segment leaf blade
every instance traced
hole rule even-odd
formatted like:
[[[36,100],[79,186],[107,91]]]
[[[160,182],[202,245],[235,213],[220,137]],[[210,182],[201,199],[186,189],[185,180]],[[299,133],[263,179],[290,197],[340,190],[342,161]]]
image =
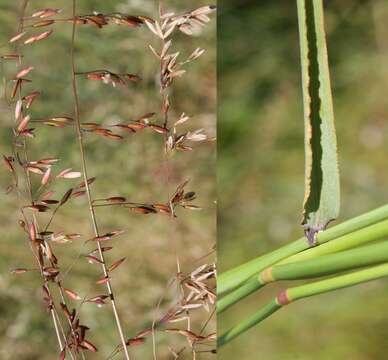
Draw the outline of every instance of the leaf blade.
[[[328,61],[324,26],[322,1],[315,1],[297,0],[300,41],[300,47],[302,74],[302,84],[305,132],[305,194],[303,206],[303,217],[302,224],[305,228],[307,238],[311,244],[315,244],[315,233],[326,228],[328,223],[338,217],[340,204],[340,191],[337,146]]]

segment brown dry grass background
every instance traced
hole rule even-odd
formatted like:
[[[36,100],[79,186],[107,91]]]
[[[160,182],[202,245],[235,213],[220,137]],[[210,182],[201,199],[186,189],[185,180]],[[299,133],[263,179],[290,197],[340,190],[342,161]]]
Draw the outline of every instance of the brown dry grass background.
[[[92,186],[93,196],[98,197],[122,195],[133,201],[147,202],[166,201],[178,184],[187,178],[192,179],[186,189],[196,191],[198,196],[197,204],[204,208],[201,212],[179,211],[177,220],[171,220],[167,216],[137,215],[121,208],[100,208],[97,212],[102,232],[114,229],[126,229],[126,234],[114,240],[115,250],[107,256],[112,261],[124,255],[128,260],[114,272],[113,284],[127,337],[149,325],[156,313],[155,307],[159,298],[165,294],[160,311],[165,310],[172,304],[176,296],[175,289],[166,291],[166,285],[176,272],[176,254],[180,260],[182,271],[189,272],[204,262],[211,262],[212,258],[197,260],[211,251],[215,243],[215,149],[213,144],[198,144],[193,152],[176,154],[170,161],[172,175],[168,184],[165,177],[162,136],[151,132],[142,132],[118,142],[91,135],[86,135],[86,150],[90,176],[96,176],[97,180]],[[100,69],[141,74],[143,81],[135,86],[113,88],[98,82],[79,81],[81,108],[81,120],[106,124],[135,117],[151,111],[158,111],[160,104],[156,74],[158,65],[146,45],[155,41],[147,28],[133,29],[112,25],[102,29],[86,26],[79,29],[76,46],[76,61],[80,71]],[[6,195],[3,190],[0,195],[0,221],[2,233],[0,244],[0,359],[55,359],[56,344],[51,322],[41,301],[40,279],[34,272],[16,277],[9,273],[10,268],[22,266],[32,267],[34,263],[25,236],[17,226],[19,202],[14,194]],[[177,115],[184,111],[193,117],[187,126],[192,129],[203,128],[211,135],[215,136],[215,19],[199,37],[176,36],[175,46],[187,55],[199,45],[207,50],[204,56],[190,67],[187,75],[177,81],[172,96],[173,113]],[[38,118],[58,114],[72,114],[70,55],[71,24],[54,26],[55,33],[47,40],[24,49],[25,63],[35,66],[33,77],[35,87],[43,91],[43,95],[34,106],[33,117]],[[81,250],[83,241],[92,235],[85,197],[70,201],[60,212],[54,223],[55,228],[67,232],[81,232],[83,238],[55,248],[62,269],[72,268],[64,284],[81,294],[99,294],[102,290],[93,285],[100,273],[98,266],[88,264],[84,259],[73,261]],[[74,128],[68,127],[63,129],[39,128],[37,140],[30,141],[32,157],[56,156],[61,159],[60,168],[71,167],[75,170],[81,170]],[[99,347],[100,352],[89,357],[103,360],[119,341],[109,304],[99,309],[93,305],[83,305],[81,318],[91,329],[90,339]],[[78,13],[89,13],[96,11],[106,13],[119,12],[157,16],[157,1],[116,0],[110,1],[78,0]],[[8,50],[7,39],[15,33],[17,1],[0,1],[1,30],[0,35],[1,52]],[[10,146],[10,121],[5,104],[0,101],[0,153],[8,154]],[[187,343],[178,336],[157,335],[157,351],[159,359],[170,359],[167,346],[178,347]],[[70,1],[53,1],[32,1],[29,10],[50,7],[64,8],[63,16],[70,15]],[[191,10],[206,3],[202,0],[184,1],[165,1],[169,8],[176,10]],[[132,351],[135,359],[149,359],[152,355],[152,343],[148,342]],[[10,183],[9,173],[0,171],[0,181],[3,189]],[[61,195],[72,182],[61,181],[54,188]],[[196,326],[200,326],[208,316],[203,311],[196,318]],[[7,65],[4,70],[8,77],[15,71],[13,65]],[[209,325],[208,331],[214,331],[214,322]],[[48,219],[44,213],[40,219]]]

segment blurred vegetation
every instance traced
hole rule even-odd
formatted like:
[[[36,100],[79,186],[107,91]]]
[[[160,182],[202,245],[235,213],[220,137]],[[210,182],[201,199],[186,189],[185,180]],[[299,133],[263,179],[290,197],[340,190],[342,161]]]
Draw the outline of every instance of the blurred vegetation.
[[[218,202],[218,264],[220,272],[301,236],[302,230],[300,226],[304,181],[303,121],[296,5],[294,1],[244,1],[226,0],[220,4],[218,49],[219,97],[217,180]],[[388,110],[386,96],[388,77],[387,57],[388,53],[388,3],[384,1],[331,0],[325,2],[326,25],[339,150],[342,194],[340,221],[386,203],[388,199],[388,176],[385,170],[388,150]],[[388,293],[387,281],[382,280],[293,304],[226,346],[219,353],[220,359],[310,360],[337,360],[341,359],[378,360],[386,358],[387,349],[388,319],[385,303]],[[252,296],[239,305],[225,312],[218,320],[220,333],[241,318],[251,314],[275,294],[277,288]]]
[[[166,179],[162,137],[152,132],[144,131],[118,142],[90,134],[86,135],[86,148],[89,176],[97,176],[97,181],[91,186],[95,198],[119,195],[126,196],[129,200],[143,202],[166,201],[180,183],[187,178],[192,179],[186,189],[197,191],[197,204],[204,208],[201,212],[179,211],[177,220],[172,221],[166,216],[138,215],[120,208],[100,208],[97,214],[102,232],[117,229],[126,229],[127,233],[114,241],[115,249],[107,255],[111,261],[126,255],[127,261],[114,273],[113,283],[126,334],[128,338],[146,327],[172,304],[176,296],[175,289],[166,290],[168,283],[176,274],[176,256],[183,272],[190,272],[204,262],[211,262],[213,258],[200,259],[212,250],[215,242],[215,150],[212,144],[195,145],[193,152],[176,154],[168,161],[172,174],[167,184]],[[155,44],[154,36],[144,27],[137,29],[114,25],[98,29],[93,26],[80,26],[77,31],[76,60],[79,72],[100,69],[139,74],[143,79],[139,84],[116,88],[97,82],[79,79],[82,121],[109,124],[134,118],[160,109],[157,77],[158,65],[147,44]],[[25,236],[17,224],[19,217],[18,208],[22,203],[13,192],[6,196],[3,190],[0,194],[0,221],[2,232],[0,247],[0,359],[52,359],[56,357],[57,345],[51,322],[41,300],[41,278],[34,273],[16,276],[8,272],[15,267],[31,267],[35,265]],[[32,107],[32,118],[73,114],[73,102],[71,90],[70,46],[71,24],[56,24],[51,38],[24,48],[24,64],[36,67],[31,76],[34,82],[25,89],[42,91],[42,95]],[[177,116],[183,111],[193,117],[186,125],[191,129],[204,128],[211,137],[215,132],[215,19],[197,38],[178,34],[173,46],[187,56],[197,47],[205,48],[206,52],[198,61],[190,65],[187,75],[176,81],[172,97],[173,114]],[[81,259],[74,261],[79,253],[85,250],[81,244],[92,235],[86,197],[71,200],[59,213],[52,227],[57,231],[82,233],[82,239],[54,247],[62,269],[72,267],[63,284],[83,295],[100,295],[103,288],[93,285],[100,276],[100,268]],[[77,171],[81,169],[75,130],[72,126],[61,129],[38,126],[36,140],[28,140],[31,158],[57,157],[61,159],[56,171],[70,167]],[[92,359],[104,359],[119,342],[110,305],[101,308],[91,305],[84,305],[81,310],[81,320],[91,328],[90,339],[100,350]],[[118,12],[156,17],[158,1],[148,0],[78,0],[78,14]],[[11,51],[7,41],[17,30],[17,10],[22,1],[0,1],[1,30],[0,35],[1,54]],[[6,104],[0,100],[0,154],[10,154],[12,121]],[[160,359],[172,358],[167,345],[175,349],[188,344],[183,337],[157,335],[157,352]],[[64,8],[60,17],[70,17],[71,3],[67,0],[35,0],[30,2],[27,13],[46,7]],[[168,0],[165,7],[177,11],[187,11],[206,4],[203,0],[186,1]],[[152,357],[152,343],[148,340],[145,345],[131,349],[135,359],[148,359]],[[54,188],[58,197],[78,181],[65,180],[57,182]],[[15,72],[15,65],[6,63],[0,76],[12,77]],[[4,170],[0,172],[0,182],[4,190],[9,185],[10,179],[9,173]],[[194,326],[201,327],[210,314],[203,312],[197,316]],[[165,296],[160,309],[155,311],[160,296]],[[212,321],[206,331],[215,331]],[[49,215],[43,214],[40,218],[46,222]],[[37,184],[40,177],[32,175]],[[199,358],[209,358],[204,354]]]

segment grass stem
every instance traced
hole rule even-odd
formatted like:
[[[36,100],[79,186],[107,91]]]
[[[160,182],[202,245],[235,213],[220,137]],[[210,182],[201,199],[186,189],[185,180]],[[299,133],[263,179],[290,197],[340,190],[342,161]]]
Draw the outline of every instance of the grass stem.
[[[98,227],[90,191],[88,180],[86,160],[83,142],[83,138],[80,120],[80,110],[77,86],[75,58],[74,51],[75,53],[75,44],[76,22],[73,22],[72,27],[71,52],[72,76],[72,88],[73,88],[75,120],[81,159],[82,163],[83,177],[85,184],[85,188],[87,195],[90,216],[95,236],[98,237],[99,235]],[[97,242],[98,251],[104,276],[109,280],[106,283],[107,288],[111,301],[112,308],[121,343],[122,344],[126,360],[130,360],[125,338],[113,293],[113,289],[110,281],[109,276],[100,242]],[[72,15],[74,19],[76,16],[76,0],[72,0]]]
[[[282,307],[287,305],[294,301],[316,295],[355,285],[388,276],[388,262],[380,265],[374,266],[343,275],[338,276],[287,289],[278,294],[278,296],[267,304],[253,315],[233,327],[220,336],[218,340],[218,346],[220,347],[226,344],[249,329],[258,324],[264,320]]]
[[[258,257],[225,272],[219,275],[217,286],[217,291],[219,296],[231,291],[247,281],[251,277],[277,262],[296,254],[310,247],[305,237],[302,238],[264,255]],[[388,218],[388,205],[383,206],[343,222],[324,231],[317,234],[317,243],[322,244],[336,238],[358,230],[384,220]]]
[[[296,280],[324,276],[340,272],[377,264],[379,263],[388,262],[388,241],[380,243],[364,246],[350,250],[342,251],[338,253],[326,255],[316,258],[289,263],[276,265],[266,270],[259,275],[257,281],[262,284],[274,281],[283,280]]]

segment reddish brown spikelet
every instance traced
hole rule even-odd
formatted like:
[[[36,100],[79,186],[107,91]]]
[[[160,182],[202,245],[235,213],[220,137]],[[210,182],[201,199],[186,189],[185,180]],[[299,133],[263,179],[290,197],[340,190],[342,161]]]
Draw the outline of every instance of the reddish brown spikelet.
[[[109,246],[107,247],[101,247],[101,251],[104,252],[105,252],[109,251],[113,249],[113,247]],[[90,254],[95,253],[99,251],[98,249],[95,249],[88,254]]]
[[[81,237],[81,235],[77,233],[73,233],[71,234],[66,234],[66,238],[71,239],[71,240],[76,239]]]
[[[171,214],[171,207],[165,204],[153,204],[153,205],[158,211],[162,213]]]
[[[21,70],[16,74],[16,78],[18,79],[22,78],[31,72],[34,68],[33,66],[30,66]]]
[[[60,204],[61,206],[65,204],[68,201],[72,194],[73,190],[73,188],[70,188],[63,196],[61,200],[60,199]]]
[[[105,277],[101,279],[97,281],[96,280],[96,284],[100,285],[102,284],[106,284],[110,279],[107,277]]]
[[[157,212],[154,207],[148,206],[144,206],[132,207],[133,206],[129,207],[135,212],[141,214],[146,214],[157,213]]]
[[[15,42],[23,37],[26,33],[25,31],[23,32],[18,33],[12,37],[9,41],[9,43],[11,43]]]
[[[35,22],[32,26],[36,28],[41,27],[43,27],[51,25],[55,23],[55,20],[43,20],[41,21]]]
[[[129,125],[123,124],[118,124],[114,125],[116,127],[120,128],[120,129],[131,133],[135,133],[136,131],[133,129],[129,127],[127,126]]]
[[[123,140],[123,136],[116,134],[112,134],[114,133],[106,132],[108,133],[103,133],[102,135],[113,140],[119,140],[117,141]]]
[[[22,113],[23,104],[22,100],[18,100],[16,103],[15,108],[15,119],[18,120]]]
[[[1,58],[5,60],[19,60],[22,56],[23,55],[15,54],[5,54],[7,55],[2,55]]]
[[[36,233],[37,235],[35,224],[33,223],[32,222],[29,226],[29,237],[31,241],[35,241],[36,239]]]
[[[73,193],[72,196],[74,198],[80,197],[86,195],[86,191],[77,191]]]
[[[104,76],[104,72],[91,72],[87,74],[87,78],[91,80],[102,80],[103,76]]]
[[[147,127],[147,125],[142,123],[137,122],[135,123],[136,122],[126,125],[127,127],[128,128],[135,131],[143,129]]]
[[[125,232],[122,230],[116,230],[112,231],[103,235],[98,236],[90,240],[99,241],[105,241],[109,240],[114,237],[122,234]]]
[[[109,233],[112,237],[114,236],[118,236],[126,232],[124,231],[126,230],[114,230]]]
[[[49,210],[49,207],[45,205],[41,204],[32,204],[25,207],[33,211],[38,212],[45,212]]]
[[[107,295],[99,295],[92,298],[85,300],[85,302],[97,303],[95,304],[99,305],[103,305],[105,304],[105,300],[110,297]]]
[[[23,274],[29,271],[28,269],[24,268],[14,268],[16,269],[12,269],[11,272],[13,274]]]
[[[31,106],[36,97],[37,97],[41,94],[40,93],[39,91],[35,91],[23,97],[23,101],[24,99],[26,102],[26,107],[28,110]]]
[[[168,129],[158,125],[154,124],[151,124],[148,126],[156,132],[159,133],[164,134],[168,133]]]
[[[95,263],[102,264],[105,263],[96,257],[91,255],[87,255],[86,257],[90,263]]]
[[[53,32],[53,30],[49,30],[42,33],[31,37],[24,41],[24,44],[31,44],[35,42],[43,40],[49,37]]]
[[[122,258],[113,263],[108,269],[108,272],[111,272],[112,271],[121,265],[126,259],[126,257]]]
[[[51,171],[51,167],[49,167],[44,174],[41,181],[41,183],[44,187],[47,184],[50,178]]]
[[[43,121],[43,124],[50,126],[56,127],[58,128],[62,128],[67,125],[73,122],[73,119],[69,117],[65,116],[60,116],[62,117],[53,117]]]
[[[113,16],[112,18],[115,23],[121,25],[119,24],[123,24],[133,28],[141,25],[145,22],[139,17],[131,16],[127,15],[129,16]]]
[[[71,299],[76,300],[81,300],[81,298],[78,294],[73,291],[69,289],[65,288],[64,290],[65,292]]]
[[[81,346],[88,350],[92,352],[97,352],[98,350],[95,345],[94,345],[89,341],[85,339],[81,342]]]
[[[23,132],[26,128],[30,120],[30,116],[28,115],[26,116],[25,116],[19,124],[17,130],[19,133]]]
[[[43,274],[48,277],[54,277],[58,275],[59,273],[59,269],[52,267],[46,267],[44,268],[43,269]]]
[[[59,203],[59,201],[54,199],[49,199],[45,200],[41,200],[41,202],[45,205],[54,205]]]
[[[96,237],[95,237],[91,240],[100,241],[100,242],[103,241],[107,241],[111,239],[113,237],[109,235],[101,235]]]
[[[44,174],[44,170],[43,168],[38,166],[30,165],[31,166],[27,166],[27,170],[30,172],[40,175],[43,175]]]
[[[129,339],[126,341],[126,345],[129,346],[134,346],[143,344],[145,342],[145,338],[141,337],[134,337],[136,338]]]
[[[39,164],[50,165],[55,163],[59,161],[59,159],[57,158],[45,158],[38,160],[38,162]]]
[[[70,168],[63,170],[55,177],[57,178],[61,178],[70,179],[79,178],[82,174],[80,172],[72,171],[72,169]]]
[[[126,201],[126,198],[124,197],[119,196],[115,196],[113,197],[107,198],[106,201],[112,203],[121,203]]]
[[[50,8],[46,8],[37,11],[32,14],[31,17],[36,17],[43,18],[53,16],[58,14],[63,10],[59,9]]]
[[[90,122],[85,122],[80,124],[81,128],[81,129],[88,130],[93,130],[99,127],[100,126],[96,123]]]
[[[87,180],[87,184],[89,185],[93,183],[96,179],[95,177],[91,177],[93,178],[88,178]],[[85,182],[83,182],[79,184],[78,183],[77,187],[82,188],[86,187],[86,186]]]
[[[88,24],[92,24],[97,26],[98,28],[102,28],[103,26],[108,24],[108,23],[104,15],[100,14],[96,15],[90,16],[85,17],[85,19]]]
[[[59,360],[65,360],[66,356],[66,349],[64,348],[60,353]]]
[[[135,74],[124,74],[123,76],[126,80],[134,82],[138,82],[137,81],[141,80],[140,76],[139,76]]]
[[[32,138],[36,137],[35,136],[33,132],[34,130],[32,127],[31,129],[27,129],[23,130],[20,132],[19,133],[20,136],[28,137]]]
[[[80,335],[79,335],[81,343],[85,338],[85,335],[87,330],[89,330],[89,327],[88,327],[84,325],[79,325],[78,328],[80,331]]]

